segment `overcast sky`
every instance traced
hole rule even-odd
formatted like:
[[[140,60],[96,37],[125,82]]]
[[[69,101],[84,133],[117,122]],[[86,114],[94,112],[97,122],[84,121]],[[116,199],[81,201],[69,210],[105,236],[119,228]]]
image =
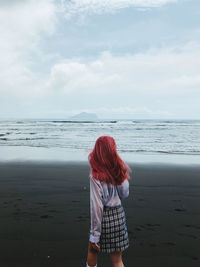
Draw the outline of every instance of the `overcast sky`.
[[[200,119],[200,0],[74,0],[70,1],[54,0],[0,0],[0,118],[65,118],[83,111],[95,113],[101,118],[164,119]]]

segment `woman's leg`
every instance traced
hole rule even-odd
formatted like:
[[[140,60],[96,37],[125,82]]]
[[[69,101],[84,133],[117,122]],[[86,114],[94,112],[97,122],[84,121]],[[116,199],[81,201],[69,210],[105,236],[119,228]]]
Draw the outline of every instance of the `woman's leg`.
[[[124,265],[122,261],[122,252],[117,252],[119,251],[110,253],[110,257],[112,262],[113,267],[124,267]]]
[[[88,253],[87,260],[87,264],[92,267],[95,266],[96,266],[97,263],[98,251],[94,250],[91,245],[89,241],[88,248]]]

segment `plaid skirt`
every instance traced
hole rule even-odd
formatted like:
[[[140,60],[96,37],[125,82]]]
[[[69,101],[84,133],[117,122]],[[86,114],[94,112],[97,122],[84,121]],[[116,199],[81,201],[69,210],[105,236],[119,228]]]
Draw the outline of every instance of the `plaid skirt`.
[[[100,251],[108,253],[116,251],[123,251],[127,248],[129,247],[129,241],[127,228],[126,223],[126,219],[124,209],[122,205],[118,205],[120,206],[112,207],[108,207],[104,206],[103,216],[102,220],[101,229],[101,234],[99,243],[100,245]]]

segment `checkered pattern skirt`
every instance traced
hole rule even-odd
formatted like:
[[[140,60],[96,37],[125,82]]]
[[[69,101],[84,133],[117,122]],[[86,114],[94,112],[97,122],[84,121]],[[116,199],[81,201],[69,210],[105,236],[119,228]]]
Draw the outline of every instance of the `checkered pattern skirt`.
[[[100,251],[108,253],[116,251],[123,251],[127,248],[129,247],[129,242],[127,228],[126,223],[126,219],[124,209],[122,205],[118,205],[120,206],[112,207],[108,207],[104,206],[103,216],[102,220],[101,229],[101,234],[99,244],[100,242]]]

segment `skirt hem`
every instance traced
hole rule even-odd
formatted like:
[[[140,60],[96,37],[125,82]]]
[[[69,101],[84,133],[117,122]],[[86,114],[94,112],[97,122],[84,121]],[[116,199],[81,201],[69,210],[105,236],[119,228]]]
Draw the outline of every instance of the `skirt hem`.
[[[119,249],[111,249],[109,250],[103,249],[101,250],[100,248],[100,252],[105,253],[119,252],[122,252],[129,248],[129,246],[126,247],[122,249],[123,248]]]

